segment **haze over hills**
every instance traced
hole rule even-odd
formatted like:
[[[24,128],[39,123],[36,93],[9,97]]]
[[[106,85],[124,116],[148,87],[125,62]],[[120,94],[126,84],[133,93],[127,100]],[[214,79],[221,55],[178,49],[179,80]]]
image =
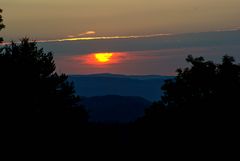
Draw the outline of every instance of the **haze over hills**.
[[[72,75],[69,77],[70,81],[73,81],[75,86],[76,93],[80,96],[88,97],[97,96],[113,95],[126,96],[135,96],[142,97],[150,101],[155,101],[159,100],[162,94],[161,89],[162,84],[163,86],[164,80],[174,78],[171,76],[147,75],[130,75],[108,74],[93,74],[91,75]]]
[[[149,75],[126,75],[103,73],[105,74],[79,75],[73,75],[69,77],[70,81],[74,82],[76,92],[82,99],[81,103],[85,106],[89,113],[91,121],[102,122],[109,122],[113,123],[120,122],[130,122],[135,120],[140,117],[144,115],[144,110],[150,106],[151,102],[159,100],[162,94],[161,87],[166,79],[170,79],[174,77],[169,76]]]

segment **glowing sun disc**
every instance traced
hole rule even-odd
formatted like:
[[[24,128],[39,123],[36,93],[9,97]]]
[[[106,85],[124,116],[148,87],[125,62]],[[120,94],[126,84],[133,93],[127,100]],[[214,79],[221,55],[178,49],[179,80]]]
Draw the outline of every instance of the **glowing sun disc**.
[[[109,62],[113,54],[111,53],[97,53],[96,52],[95,57],[98,62],[104,63]]]

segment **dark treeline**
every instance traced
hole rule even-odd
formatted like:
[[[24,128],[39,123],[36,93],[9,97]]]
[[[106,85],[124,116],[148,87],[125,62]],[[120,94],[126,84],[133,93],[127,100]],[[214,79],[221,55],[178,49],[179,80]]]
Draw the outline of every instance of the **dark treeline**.
[[[29,42],[28,39],[23,39],[20,44],[13,43],[2,48],[0,56],[0,68],[1,78],[0,82],[1,94],[0,92],[1,100],[1,111],[14,116],[16,118],[20,117],[20,121],[27,117],[40,116],[44,115],[45,120],[40,121],[47,121],[47,119],[58,121],[65,119],[66,122],[70,119],[75,119],[70,115],[80,115],[79,119],[86,120],[87,118],[87,112],[79,104],[79,97],[75,95],[73,84],[67,81],[67,77],[64,73],[60,75],[55,72],[55,62],[54,64],[52,53],[44,53],[42,49],[38,49],[35,42]],[[34,120],[27,120],[31,123]],[[63,118],[62,115],[66,115]],[[69,117],[65,117],[69,115]]]
[[[162,88],[164,93],[160,102],[154,103],[150,109],[145,112],[149,116],[157,112],[162,112],[195,113],[210,114],[226,112],[238,112],[239,102],[238,104],[240,85],[240,65],[234,62],[234,58],[226,55],[222,58],[222,63],[216,64],[211,61],[205,61],[203,57],[194,58],[191,56],[187,57],[186,61],[191,64],[191,68],[179,69],[177,71],[177,75],[175,79],[166,81]]]
[[[240,64],[235,63],[234,58],[226,55],[222,57],[222,62],[218,64],[211,61],[205,61],[203,57],[193,58],[192,56],[188,56],[186,60],[191,66],[184,69],[177,69],[177,76],[173,79],[165,81],[165,84],[161,87],[164,93],[160,101],[153,103],[151,107],[145,110],[145,116],[136,121],[135,126],[134,136],[139,136],[136,142],[139,143],[140,139],[148,142],[146,143],[159,141],[162,143],[178,143],[183,144],[191,138],[193,138],[191,146],[197,145],[201,145],[208,149],[205,145],[222,147],[222,144],[228,143],[232,141],[234,142],[238,134],[237,129],[239,125],[239,117],[240,81]],[[133,137],[133,140],[137,137]]]
[[[219,135],[219,130],[232,132],[232,126],[236,126],[239,111],[240,87],[240,65],[235,63],[233,57],[228,56],[224,56],[221,63],[217,64],[210,61],[205,61],[203,57],[195,58],[188,56],[186,60],[191,66],[184,69],[178,69],[176,79],[167,80],[162,88],[164,94],[159,102],[152,103],[152,106],[146,109],[144,117],[140,118],[134,122],[126,124],[114,124],[92,123],[88,122],[88,114],[84,107],[81,106],[81,100],[75,93],[73,83],[69,82],[65,74],[59,74],[55,72],[55,65],[52,53],[45,53],[43,49],[38,49],[36,42],[31,42],[25,38],[19,44],[13,42],[9,45],[1,47],[0,54],[0,111],[2,115],[4,125],[12,130],[16,127],[20,125],[22,130],[24,125],[26,131],[34,129],[36,133],[31,135],[25,135],[25,138],[34,138],[40,142],[43,138],[51,138],[57,142],[59,136],[69,139],[71,141],[79,141],[83,144],[93,145],[130,145],[125,148],[138,145],[160,143],[159,145],[165,145],[183,141],[191,135],[193,138],[197,134],[201,134],[201,138],[195,139],[194,143],[198,144],[206,138],[210,138],[214,139],[215,134]],[[4,28],[2,22],[2,18],[0,15],[0,30]],[[13,138],[19,133],[13,133]],[[57,129],[57,133],[53,131]]]

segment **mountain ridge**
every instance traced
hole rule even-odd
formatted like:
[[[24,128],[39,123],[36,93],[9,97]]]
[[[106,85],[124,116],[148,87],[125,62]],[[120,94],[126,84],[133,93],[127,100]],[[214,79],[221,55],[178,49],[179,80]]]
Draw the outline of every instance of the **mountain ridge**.
[[[74,82],[76,93],[80,96],[88,97],[99,96],[111,95],[128,96],[137,96],[142,97],[150,101],[156,101],[160,99],[162,94],[161,87],[166,79],[170,79],[174,78],[173,76],[143,75],[144,76],[138,75],[134,76],[114,74],[106,73],[101,74],[81,75],[70,75],[69,78],[70,81]]]
[[[175,76],[170,76],[156,75],[152,74],[146,75],[128,75],[120,74],[104,73],[98,73],[94,74],[87,74],[71,75],[68,76],[72,77],[105,77],[120,78],[142,78],[157,79],[165,78],[166,76],[166,78],[169,77],[173,77]]]

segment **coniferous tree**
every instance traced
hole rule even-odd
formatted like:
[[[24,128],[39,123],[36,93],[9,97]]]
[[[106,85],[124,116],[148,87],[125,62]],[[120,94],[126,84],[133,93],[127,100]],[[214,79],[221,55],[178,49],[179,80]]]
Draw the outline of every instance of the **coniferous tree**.
[[[49,115],[53,118],[55,117],[69,118],[74,119],[72,118],[86,120],[87,116],[86,112],[79,104],[79,97],[75,95],[73,83],[68,82],[65,74],[58,75],[55,71],[55,65],[52,54],[51,52],[45,53],[42,48],[38,48],[36,42],[31,42],[26,38],[21,40],[20,44],[13,43],[4,47],[0,55],[0,72],[1,78],[0,82],[1,110],[7,112],[24,115],[39,114]]]

